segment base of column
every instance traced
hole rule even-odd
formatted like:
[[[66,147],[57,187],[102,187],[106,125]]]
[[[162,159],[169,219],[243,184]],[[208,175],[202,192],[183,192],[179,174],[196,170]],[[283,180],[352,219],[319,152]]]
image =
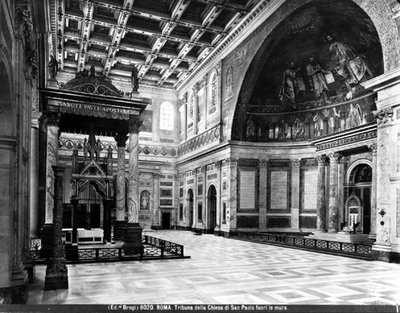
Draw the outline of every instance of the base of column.
[[[41,233],[41,243],[40,258],[47,258],[45,259],[52,257],[52,253],[53,247],[52,249],[53,243],[53,224],[44,224]]]
[[[125,231],[127,223],[126,221],[115,221],[114,224],[114,230],[113,239],[116,240],[120,240],[124,241],[125,239]]]
[[[27,300],[28,300],[29,284],[28,274],[26,270],[20,270],[18,271],[13,271],[12,274],[12,303],[15,304],[26,304]]]
[[[142,243],[142,228],[139,223],[128,223],[126,224],[125,235],[125,242],[123,246],[125,254],[140,254],[142,257],[144,252],[144,247]]]
[[[29,283],[33,283],[34,281],[34,261],[33,257],[29,255],[29,256],[26,257],[24,261],[24,268],[27,272],[28,276],[28,279]]]
[[[391,246],[389,245],[377,244],[375,243],[372,247],[372,258],[379,261],[390,262],[391,256]]]
[[[56,268],[53,264],[51,264],[47,266],[46,271],[45,283],[44,290],[69,289],[68,280],[68,272],[67,268],[64,263],[64,265],[60,268]]]
[[[69,245],[65,245],[65,252],[66,260],[71,261],[78,261],[79,259],[78,245],[76,244],[67,244]]]
[[[0,303],[5,304],[12,304],[12,287],[2,287],[4,288],[0,288]]]

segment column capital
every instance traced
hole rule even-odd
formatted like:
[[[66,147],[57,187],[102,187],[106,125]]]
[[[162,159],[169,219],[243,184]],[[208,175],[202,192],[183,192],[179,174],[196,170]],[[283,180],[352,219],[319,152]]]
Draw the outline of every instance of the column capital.
[[[267,159],[263,159],[259,160],[259,167],[262,168],[267,168],[268,166],[269,160]]]
[[[372,112],[377,121],[378,126],[382,126],[392,121],[393,117],[393,108],[391,107],[387,108],[385,108],[381,110],[377,110]]]
[[[315,158],[318,164],[318,165],[322,165],[322,166],[326,165],[326,156],[324,155],[317,155]]]
[[[338,163],[340,158],[341,158],[341,155],[338,153],[333,152],[328,155],[328,156],[331,163]]]
[[[373,143],[368,146],[368,147],[370,151],[371,151],[373,156],[376,156],[377,154],[377,144],[375,143]]]
[[[226,158],[225,161],[226,165],[229,166],[237,166],[238,164],[238,159],[229,157],[230,158]]]
[[[142,126],[143,121],[141,121],[139,117],[134,116],[130,116],[129,121],[129,132],[132,133],[138,134],[140,130],[141,124]]]
[[[125,147],[126,145],[127,138],[128,138],[126,133],[124,132],[118,132],[118,133],[114,138],[117,143],[117,147]]]
[[[59,123],[61,118],[61,114],[57,112],[46,112],[44,115],[44,120],[48,126],[59,126]]]
[[[204,165],[200,167],[200,171],[203,173],[207,172],[206,171],[206,165],[205,167]]]
[[[292,159],[291,162],[292,167],[300,167],[301,159]]]
[[[216,169],[217,168],[221,168],[222,164],[222,161],[216,161],[215,164]]]
[[[53,165],[52,168],[56,176],[57,175],[63,175],[63,172],[64,174],[66,168],[65,166],[57,165]]]

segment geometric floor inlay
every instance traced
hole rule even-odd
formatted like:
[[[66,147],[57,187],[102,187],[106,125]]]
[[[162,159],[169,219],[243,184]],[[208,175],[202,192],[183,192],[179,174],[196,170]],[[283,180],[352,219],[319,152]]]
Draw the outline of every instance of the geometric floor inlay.
[[[400,304],[400,265],[374,261],[367,261],[288,248],[242,241],[210,235],[195,236],[192,232],[184,231],[167,230],[151,232],[152,236],[185,245],[185,255],[191,255],[190,259],[184,259],[145,261],[134,261],[88,264],[68,264],[69,290],[43,291],[46,265],[38,265],[35,269],[36,280],[30,287],[28,304],[136,304],[140,303],[159,304],[300,304],[391,305]]]

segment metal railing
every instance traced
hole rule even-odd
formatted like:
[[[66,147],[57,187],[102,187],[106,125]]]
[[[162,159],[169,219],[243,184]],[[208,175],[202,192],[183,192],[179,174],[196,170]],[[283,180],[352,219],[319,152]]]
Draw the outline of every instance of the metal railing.
[[[283,234],[258,233],[250,232],[237,232],[235,236],[231,236],[232,239],[236,237],[239,239],[250,240],[254,242],[296,247],[315,251],[335,253],[343,255],[359,257],[367,259],[372,257],[372,245],[343,242],[333,241],[328,240]]]
[[[104,246],[83,248],[81,245],[78,249],[72,250],[66,246],[66,261],[73,263],[116,261],[138,260],[172,258],[185,258],[184,253],[184,246],[179,244],[147,235],[142,235],[142,241],[143,247],[138,249],[133,253],[125,253],[125,249],[123,246],[115,247],[102,247]],[[42,260],[39,258],[40,252],[36,244],[31,246],[30,252],[38,264],[46,262],[46,260]]]

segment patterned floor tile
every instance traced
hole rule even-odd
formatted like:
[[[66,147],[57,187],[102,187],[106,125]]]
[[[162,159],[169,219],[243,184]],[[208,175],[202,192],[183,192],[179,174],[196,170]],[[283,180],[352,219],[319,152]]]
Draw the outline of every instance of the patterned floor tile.
[[[46,266],[35,266],[36,280],[30,287],[29,304],[53,304],[138,303],[207,304],[211,303],[240,304],[391,304],[400,303],[400,265],[381,262],[372,262],[275,246],[259,244],[210,235],[195,236],[190,231],[155,231],[150,235],[185,245],[185,255],[190,255],[191,259],[121,262],[98,264],[84,264],[68,265],[70,290],[43,291]]]

